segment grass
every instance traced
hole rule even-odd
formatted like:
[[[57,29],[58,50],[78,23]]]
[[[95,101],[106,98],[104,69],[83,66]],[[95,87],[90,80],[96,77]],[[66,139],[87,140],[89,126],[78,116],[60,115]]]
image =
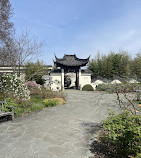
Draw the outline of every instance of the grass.
[[[65,100],[61,98],[54,98],[52,99],[46,99],[42,102],[47,106],[50,106],[61,105],[65,103]]]
[[[56,98],[61,98],[65,100],[65,96],[64,93],[59,91],[60,92],[50,91],[52,90],[47,90],[43,88],[41,90],[36,88],[37,89],[33,88],[35,89],[31,89],[31,94],[39,96],[40,98],[47,99],[45,98],[49,99]]]
[[[1,99],[7,101],[7,105],[6,103],[4,111],[8,111],[10,110],[6,108],[6,106],[10,106],[15,107],[15,113],[14,111],[15,117],[18,117],[23,115],[27,113],[29,113],[35,111],[39,111],[47,107],[52,107],[57,105],[61,105],[65,103],[65,96],[63,92],[52,92],[54,91],[43,89],[45,88],[40,89],[36,88],[32,88],[31,90],[30,88],[30,100],[28,101],[24,101],[21,99],[20,99],[13,97],[13,94],[6,94],[8,95],[4,97],[7,99]],[[1,95],[0,98],[3,98]]]

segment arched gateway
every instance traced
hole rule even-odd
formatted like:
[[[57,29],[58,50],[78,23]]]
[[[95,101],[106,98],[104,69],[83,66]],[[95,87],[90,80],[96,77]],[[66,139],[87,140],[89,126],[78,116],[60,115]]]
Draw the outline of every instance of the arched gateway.
[[[55,54],[55,59],[54,64],[56,68],[61,68],[53,71],[52,70],[51,76],[56,76],[56,80],[58,75],[58,80],[61,80],[60,81],[62,91],[67,84],[66,83],[66,74],[71,73],[75,73],[75,85],[76,89],[81,89],[81,73],[85,71],[86,73],[86,69],[82,71],[81,68],[82,67],[87,65],[89,61],[90,56],[86,59],[81,59],[77,57],[76,57],[75,53],[74,55],[64,55],[64,57],[62,58],[57,58]],[[60,79],[59,79],[59,75],[60,75]],[[87,71],[88,73],[88,70]]]

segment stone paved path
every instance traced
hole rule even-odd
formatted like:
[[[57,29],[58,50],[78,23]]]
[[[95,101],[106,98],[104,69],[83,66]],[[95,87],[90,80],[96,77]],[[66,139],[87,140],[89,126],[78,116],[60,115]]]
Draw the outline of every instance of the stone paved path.
[[[118,106],[116,105],[114,96],[111,94],[107,94],[92,92],[87,92],[70,90],[65,92],[67,95],[67,104],[43,110],[39,112],[30,114],[26,116],[19,118],[15,119],[14,122],[5,122],[0,124],[0,158],[88,158],[90,154],[88,145],[90,141],[91,136],[92,133],[96,133],[100,127],[100,121],[107,117],[108,112],[106,108],[113,108],[118,111]]]

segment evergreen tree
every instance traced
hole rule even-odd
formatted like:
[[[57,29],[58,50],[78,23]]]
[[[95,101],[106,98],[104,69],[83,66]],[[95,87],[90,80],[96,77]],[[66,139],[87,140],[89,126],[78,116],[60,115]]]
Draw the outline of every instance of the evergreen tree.
[[[134,59],[133,60],[131,64],[131,70],[133,75],[136,75],[136,77],[141,78],[141,53],[138,53]]]
[[[130,61],[130,57],[127,52],[121,51],[123,52],[114,53],[116,52],[111,52],[107,55],[100,55],[100,53],[97,54],[96,58],[91,60],[88,67],[92,72],[92,76],[94,77],[98,77],[98,76],[106,78],[113,78],[114,76],[127,77],[130,75],[130,65],[129,67]]]

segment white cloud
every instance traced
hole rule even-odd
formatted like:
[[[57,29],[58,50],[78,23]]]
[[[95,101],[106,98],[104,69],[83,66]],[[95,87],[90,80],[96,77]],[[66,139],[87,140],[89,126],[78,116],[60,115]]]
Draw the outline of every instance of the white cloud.
[[[137,35],[137,31],[133,30],[131,30],[126,33],[122,35],[122,39],[123,41],[127,41],[132,39]]]

